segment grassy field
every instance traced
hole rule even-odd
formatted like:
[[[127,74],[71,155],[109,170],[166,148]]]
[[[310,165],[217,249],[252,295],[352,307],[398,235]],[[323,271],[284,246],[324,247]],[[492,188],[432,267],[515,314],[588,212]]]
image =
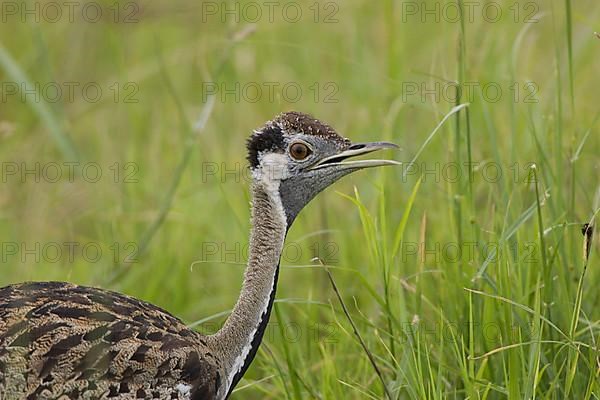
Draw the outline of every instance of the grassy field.
[[[153,302],[204,332],[215,332],[235,302],[242,279],[249,231],[249,179],[245,159],[245,141],[252,130],[283,110],[310,112],[353,140],[392,140],[403,150],[390,155],[405,165],[359,173],[343,180],[311,203],[292,227],[283,257],[275,312],[255,361],[231,398],[238,399],[587,399],[600,399],[600,277],[598,233],[590,240],[587,257],[582,225],[597,223],[600,204],[600,136],[599,132],[600,4],[596,0],[496,1],[393,1],[207,2],[125,1],[119,2],[3,2],[0,29],[0,246],[0,286],[26,280],[63,280],[117,290]]]

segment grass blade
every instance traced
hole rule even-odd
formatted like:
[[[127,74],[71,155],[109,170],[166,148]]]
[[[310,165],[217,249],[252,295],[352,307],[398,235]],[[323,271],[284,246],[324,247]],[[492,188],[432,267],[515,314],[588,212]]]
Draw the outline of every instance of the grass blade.
[[[380,380],[383,387],[385,393],[389,400],[392,400],[393,398],[387,386],[384,378],[377,364],[373,355],[368,348],[356,326],[344,302],[338,289],[334,279],[330,271],[325,267],[329,279],[335,293],[339,301],[345,315],[352,327],[354,334],[357,338],[360,344],[367,356],[376,373]]]
[[[35,88],[25,73],[0,42],[0,65],[5,71],[8,76],[19,86],[27,88],[28,93],[34,91],[36,92],[36,97],[39,101],[27,102],[39,118],[48,129],[50,134],[56,143],[65,160],[70,161],[74,161],[78,160],[78,154],[74,145],[71,139],[61,126],[61,124],[57,119],[46,100]]]

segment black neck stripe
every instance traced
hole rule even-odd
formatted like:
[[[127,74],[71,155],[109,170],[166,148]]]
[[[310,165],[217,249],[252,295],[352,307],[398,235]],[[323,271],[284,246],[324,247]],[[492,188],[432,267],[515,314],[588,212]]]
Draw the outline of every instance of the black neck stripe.
[[[243,376],[252,362],[262,341],[263,336],[270,318],[270,316],[274,302],[276,292],[279,270],[280,266],[278,262],[274,277],[273,286],[270,295],[266,311],[262,315],[258,326],[251,343],[251,348],[245,359],[241,369],[235,374],[227,394],[225,398],[227,399],[239,381]]]

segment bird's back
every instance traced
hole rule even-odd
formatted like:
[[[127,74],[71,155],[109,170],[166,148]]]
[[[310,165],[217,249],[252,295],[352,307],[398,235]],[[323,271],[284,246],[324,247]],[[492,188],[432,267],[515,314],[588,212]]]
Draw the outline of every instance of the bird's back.
[[[178,319],[158,307],[122,294],[65,283],[45,282],[41,283],[27,283],[0,288],[0,399],[137,399],[212,399],[216,397],[223,373],[216,357],[207,350],[205,337],[189,329]]]

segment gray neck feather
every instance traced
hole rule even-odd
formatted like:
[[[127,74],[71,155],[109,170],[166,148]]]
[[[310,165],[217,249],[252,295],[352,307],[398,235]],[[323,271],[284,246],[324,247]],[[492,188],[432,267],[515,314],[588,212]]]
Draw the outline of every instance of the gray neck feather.
[[[278,189],[266,188],[259,183],[255,183],[252,188],[253,196],[249,259],[240,296],[231,314],[220,331],[211,337],[212,346],[223,361],[227,374],[224,390],[230,391],[229,387],[240,378],[241,369],[249,364],[260,341],[262,332],[259,328],[264,329],[272,304],[271,299],[275,288],[280,256],[283,248],[287,227],[286,219]]]

